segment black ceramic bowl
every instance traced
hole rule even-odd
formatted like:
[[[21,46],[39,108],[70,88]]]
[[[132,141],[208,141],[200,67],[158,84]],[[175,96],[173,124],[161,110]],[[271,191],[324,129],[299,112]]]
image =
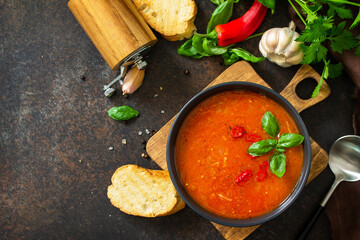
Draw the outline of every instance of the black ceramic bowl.
[[[174,121],[169,134],[166,153],[168,170],[172,181],[176,189],[182,198],[187,204],[191,208],[201,216],[213,222],[227,226],[240,227],[246,227],[260,224],[270,220],[277,216],[287,209],[296,199],[305,185],[310,171],[311,161],[311,145],[308,133],[304,123],[295,108],[283,97],[274,91],[261,85],[247,82],[227,82],[209,88],[201,92],[194,97],[183,107]],[[175,144],[179,129],[183,121],[190,111],[201,102],[207,98],[221,92],[228,91],[231,90],[249,90],[263,94],[279,103],[292,117],[300,130],[300,134],[305,138],[303,142],[304,148],[304,159],[303,168],[299,179],[291,194],[274,210],[264,215],[258,217],[246,219],[235,219],[218,216],[204,209],[191,198],[183,186],[179,177],[176,165],[176,160],[174,154]]]

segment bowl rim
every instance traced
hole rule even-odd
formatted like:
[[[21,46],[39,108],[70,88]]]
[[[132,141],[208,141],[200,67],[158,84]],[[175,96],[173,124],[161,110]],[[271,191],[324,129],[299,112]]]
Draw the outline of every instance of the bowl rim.
[[[229,82],[220,83],[205,89],[197,94],[187,102],[179,112],[172,125],[168,136],[166,150],[166,158],[169,174],[172,182],[180,196],[190,208],[204,218],[216,223],[227,226],[236,227],[247,227],[257,225],[269,221],[282,213],[296,200],[306,183],[309,175],[312,157],[310,137],[302,119],[297,111],[290,102],[278,93],[269,88],[259,84],[249,82],[237,81]],[[176,138],[180,127],[183,121],[190,111],[201,102],[215,94],[232,90],[248,90],[260,93],[272,99],[283,107],[291,116],[295,122],[300,132],[304,137],[303,146],[304,144],[304,157],[303,168],[300,177],[291,194],[275,209],[263,215],[257,217],[246,219],[227,218],[216,215],[203,208],[190,197],[182,185],[176,168],[174,153]]]

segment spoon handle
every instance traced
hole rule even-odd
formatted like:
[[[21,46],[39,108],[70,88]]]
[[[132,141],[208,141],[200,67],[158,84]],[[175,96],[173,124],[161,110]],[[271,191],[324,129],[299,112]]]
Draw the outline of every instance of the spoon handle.
[[[324,207],[320,205],[317,210],[316,212],[308,223],[307,225],[299,237],[298,240],[302,240],[306,239],[306,237],[310,231],[313,225],[322,211],[323,211]]]
[[[319,207],[316,212],[308,223],[306,227],[303,231],[298,239],[299,240],[304,240],[310,231],[314,223],[320,214],[323,210],[326,204],[334,191],[339,183],[342,181],[343,181],[343,177],[338,175],[336,175],[335,178],[335,180],[332,185],[330,189],[325,197],[321,203]]]

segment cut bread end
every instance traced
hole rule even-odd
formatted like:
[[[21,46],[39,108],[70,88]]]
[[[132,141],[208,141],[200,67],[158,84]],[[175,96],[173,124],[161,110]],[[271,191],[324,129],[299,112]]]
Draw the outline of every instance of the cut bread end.
[[[153,217],[170,215],[184,208],[185,204],[176,191],[172,183],[168,172],[163,170],[151,170],[140,167],[136,165],[126,165],[117,169],[113,175],[111,180],[112,184],[108,188],[107,195],[113,205],[122,211],[128,214],[146,217]]]
[[[162,35],[166,39],[172,41],[182,40],[182,39],[191,37],[196,29],[194,22],[197,12],[197,8],[196,4],[194,0],[174,0],[170,1],[156,0],[132,0],[134,4],[145,20],[151,27]]]

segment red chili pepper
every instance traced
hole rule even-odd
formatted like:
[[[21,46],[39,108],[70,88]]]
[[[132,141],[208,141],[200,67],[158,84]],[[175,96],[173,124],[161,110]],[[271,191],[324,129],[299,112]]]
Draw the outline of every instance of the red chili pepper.
[[[254,173],[250,170],[244,170],[246,171],[242,171],[240,175],[238,177],[236,181],[237,184],[243,183],[249,181],[253,174]]]
[[[235,126],[236,127],[232,127],[230,133],[233,138],[239,138],[243,136],[246,132],[244,128],[243,127]]]
[[[248,142],[256,142],[261,140],[261,137],[255,134],[246,134],[245,137],[245,141]]]
[[[225,24],[217,25],[215,28],[219,42],[218,40],[218,46],[227,46],[244,40],[252,34],[261,24],[266,14],[268,8],[263,5],[256,0],[255,0],[251,8],[241,17],[235,20],[229,22]]]
[[[268,162],[266,161],[265,161],[261,163],[260,166],[259,171],[257,173],[256,179],[259,181],[263,181],[267,176],[267,170],[269,166]]]

